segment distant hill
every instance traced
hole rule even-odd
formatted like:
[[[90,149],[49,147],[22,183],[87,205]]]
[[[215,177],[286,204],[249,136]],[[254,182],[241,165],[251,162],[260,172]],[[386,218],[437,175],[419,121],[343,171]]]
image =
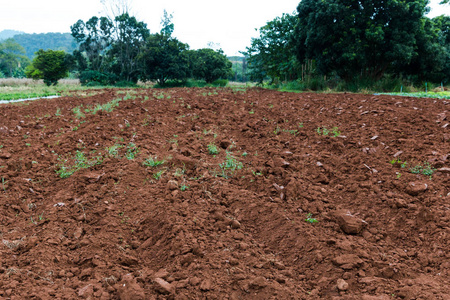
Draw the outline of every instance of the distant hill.
[[[25,33],[21,31],[9,30],[2,30],[4,31],[0,31],[0,41],[3,40],[7,40],[5,39],[11,38],[16,35],[18,34],[22,34]]]
[[[77,47],[77,45],[70,33],[52,33],[30,34],[23,33],[13,36],[13,37],[16,42],[22,46],[23,46],[26,52],[26,56],[31,59],[34,57],[34,53],[40,49],[47,50],[49,49],[54,50],[63,50],[68,53],[72,53]]]

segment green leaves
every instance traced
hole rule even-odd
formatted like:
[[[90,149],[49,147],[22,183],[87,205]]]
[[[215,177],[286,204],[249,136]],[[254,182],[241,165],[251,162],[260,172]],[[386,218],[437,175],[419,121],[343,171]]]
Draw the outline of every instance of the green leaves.
[[[222,50],[215,50],[207,48],[203,48],[195,51],[190,51],[190,57],[192,72],[193,77],[197,79],[204,80],[208,83],[211,83],[221,78],[226,78],[232,74],[232,69],[231,71],[232,64],[224,54]]]
[[[36,79],[43,78],[45,84],[49,85],[56,85],[59,79],[66,77],[69,69],[67,55],[64,51],[59,51],[49,50],[45,51],[41,49],[35,54],[37,55],[33,60],[31,67],[27,68],[26,75],[31,78]]]
[[[336,73],[343,79],[348,80],[358,76],[371,78],[377,80],[386,72],[394,70],[394,66],[403,65],[409,65],[417,55],[416,38],[420,33],[421,23],[426,10],[427,1],[423,0],[407,1],[400,2],[395,0],[365,0],[354,2],[327,0],[302,0],[298,7],[299,21],[295,29],[295,41],[297,58],[301,61],[312,59],[316,61],[319,73],[324,75]]]
[[[267,77],[270,77],[272,81],[289,79],[295,76],[298,67],[296,63],[296,59],[292,51],[291,36],[298,20],[297,16],[283,13],[282,17],[278,17],[268,23],[259,29],[260,34],[259,38],[253,38],[251,42],[251,46],[246,49],[245,55],[248,56],[248,62],[251,79],[261,82]]]

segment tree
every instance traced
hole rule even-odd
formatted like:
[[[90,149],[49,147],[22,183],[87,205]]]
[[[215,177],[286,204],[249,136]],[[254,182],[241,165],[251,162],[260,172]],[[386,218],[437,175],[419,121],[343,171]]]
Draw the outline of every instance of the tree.
[[[172,22],[172,15],[167,14],[165,10],[161,23],[162,27],[160,33],[150,35],[147,41],[144,49],[140,56],[142,62],[145,67],[145,70],[142,79],[147,80],[156,80],[160,86],[164,86],[168,80],[185,80],[189,74],[188,58],[187,51],[190,47],[171,36],[174,30],[174,25]]]
[[[25,55],[25,51],[23,47],[17,43],[14,39],[10,38],[0,43],[0,72],[6,77],[22,77],[24,68],[30,63],[29,59]]]
[[[318,71],[325,75],[334,73],[346,80],[350,80],[355,76],[365,76],[376,80],[381,78],[385,72],[400,64],[409,64],[417,54],[416,50],[417,36],[420,33],[422,18],[427,11],[427,0],[409,0],[405,1],[387,0],[364,0],[356,1],[334,0],[302,0],[297,7],[299,21],[296,26],[294,39],[297,58],[301,61],[312,59],[316,61]]]
[[[203,48],[192,52],[191,57],[191,62],[192,70],[194,78],[199,79],[205,80],[207,83],[211,83],[218,79],[222,78],[226,78],[232,74],[232,64],[224,54],[222,50],[215,51],[212,49],[207,48]]]
[[[160,86],[164,86],[168,80],[185,80],[188,76],[189,72],[188,63],[188,59],[186,52],[190,46],[179,41],[175,38],[159,33],[150,36],[147,42],[144,50],[141,56],[145,70],[143,75],[143,79],[156,80]]]
[[[49,85],[56,85],[59,79],[66,77],[68,75],[69,67],[71,63],[70,55],[67,54],[63,51],[59,51],[49,50],[45,51],[41,49],[36,53],[36,56],[33,60],[32,65],[28,68],[26,74],[28,78],[38,79],[43,78],[45,84]]]
[[[136,18],[131,16],[127,13],[125,13],[115,18],[115,39],[112,45],[112,47],[109,53],[113,57],[112,71],[122,80],[133,82],[136,82],[143,71],[138,61],[141,52],[144,47],[146,39],[149,37],[150,33],[145,22],[138,22]]]
[[[138,57],[149,35],[149,31],[146,24],[138,21],[127,13],[116,16],[111,20],[106,17],[99,17],[94,16],[85,23],[80,19],[71,27],[72,35],[80,45],[79,50],[74,51],[74,56],[77,62],[79,71],[89,73],[80,76],[84,78],[107,78],[106,82],[112,83],[113,78],[125,81],[136,82],[142,72],[142,68],[138,62]]]
[[[296,24],[298,20],[297,16],[283,13],[282,17],[278,17],[268,23],[259,29],[260,36],[257,38],[252,38],[251,46],[247,47],[247,51],[243,53],[248,58],[249,74],[252,80],[255,80],[261,83],[266,77],[270,77],[271,81],[293,79],[297,77],[298,69],[295,56],[290,41]]]
[[[107,17],[99,17],[94,16],[85,23],[81,20],[78,20],[75,24],[71,26],[71,34],[79,45],[79,50],[74,51],[74,55],[78,63],[80,72],[81,71],[91,70],[99,72],[105,72],[108,70],[107,55],[107,51],[110,47],[112,43],[112,37],[114,29],[114,25]]]
[[[450,26],[450,18],[442,16],[435,19],[423,18],[420,32],[416,37],[416,41],[417,41],[415,50],[417,54],[409,64],[401,65],[397,65],[395,71],[406,76],[413,76],[414,80],[419,82],[428,80],[435,82],[447,82],[450,77],[450,44],[445,32],[448,27],[446,29],[446,20]]]

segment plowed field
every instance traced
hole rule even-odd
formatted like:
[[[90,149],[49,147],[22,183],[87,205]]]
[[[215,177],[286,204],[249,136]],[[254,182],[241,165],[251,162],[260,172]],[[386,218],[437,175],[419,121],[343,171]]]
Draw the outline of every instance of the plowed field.
[[[259,89],[246,90],[181,88],[164,90],[97,90],[94,95],[0,105],[0,298],[5,299],[407,299],[450,299],[450,101],[376,95],[288,93]]]

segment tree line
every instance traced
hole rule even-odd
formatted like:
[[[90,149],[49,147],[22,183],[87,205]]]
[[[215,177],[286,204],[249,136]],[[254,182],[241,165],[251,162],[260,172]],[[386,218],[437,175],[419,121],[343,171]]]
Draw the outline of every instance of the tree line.
[[[346,82],[363,81],[375,82],[387,77],[405,79],[415,83],[426,81],[448,84],[450,77],[450,17],[444,15],[430,19],[426,17],[428,0],[361,0],[357,1],[335,0],[303,0],[299,3],[296,14],[285,14],[269,22],[259,30],[260,36],[252,39],[251,44],[244,53],[248,61],[249,75],[254,81],[262,82],[268,79],[273,83],[292,80],[306,81],[312,78],[319,78],[323,81],[332,82],[342,81]]]
[[[192,78],[210,83],[222,78],[227,78],[232,74],[231,63],[221,50],[204,49],[190,50],[189,45],[180,41],[173,36],[174,26],[172,22],[172,16],[164,12],[161,32],[151,34],[146,24],[125,12],[113,18],[95,16],[86,21],[78,20],[71,28],[71,34],[79,46],[70,56],[63,51],[43,50],[36,52],[36,56],[25,72],[27,77],[38,78],[43,78],[46,84],[56,84],[58,79],[63,77],[69,70],[77,72],[81,83],[85,85],[131,85],[136,84],[138,80],[148,81],[146,80],[156,81],[159,85],[164,86],[170,81],[182,82]]]

